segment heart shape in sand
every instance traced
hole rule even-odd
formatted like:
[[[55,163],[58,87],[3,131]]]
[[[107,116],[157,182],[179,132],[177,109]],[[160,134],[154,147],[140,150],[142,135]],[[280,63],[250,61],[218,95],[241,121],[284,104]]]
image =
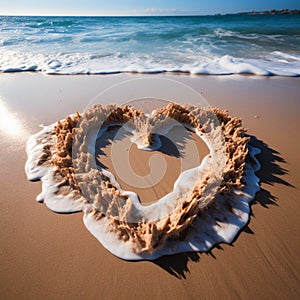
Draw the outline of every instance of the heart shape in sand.
[[[205,212],[209,208],[214,207],[216,215],[220,207],[239,218],[243,215],[237,209],[235,193],[243,194],[242,189],[248,151],[247,140],[239,119],[229,117],[227,112],[211,108],[202,109],[196,106],[182,106],[172,103],[165,107],[154,111],[149,116],[129,106],[119,107],[115,105],[105,106],[96,105],[81,116],[77,114],[39,133],[39,139],[35,138],[28,142],[27,152],[31,158],[27,161],[26,169],[29,179],[41,178],[43,182],[43,192],[38,199],[44,201],[52,210],[68,212],[83,210],[85,214],[84,221],[89,230],[114,254],[127,259],[152,259],[161,255],[186,251],[187,240],[183,243],[183,236],[188,236],[197,222],[203,223],[203,215],[207,218],[211,214]],[[97,166],[95,156],[95,142],[109,126],[122,125],[133,135],[132,140],[140,149],[149,150],[159,148],[158,134],[165,133],[178,123],[192,130],[205,141],[211,153],[203,159],[200,166],[183,172],[175,182],[173,191],[151,205],[143,206],[135,193],[123,191],[111,173]],[[209,248],[213,243],[232,239],[232,227],[230,237],[210,237],[206,232],[207,240],[203,247],[203,239],[194,237],[198,245],[188,249],[197,250]],[[176,247],[169,245],[176,239],[181,240]],[[43,147],[36,147],[42,140],[44,143]],[[116,243],[123,248],[116,251]],[[227,217],[224,211],[223,218],[226,224]],[[249,217],[247,212],[247,218],[242,218],[242,224]],[[251,186],[258,184],[255,179]],[[241,225],[234,221],[236,228]],[[253,196],[253,192],[246,202]],[[208,223],[213,224],[211,219]]]

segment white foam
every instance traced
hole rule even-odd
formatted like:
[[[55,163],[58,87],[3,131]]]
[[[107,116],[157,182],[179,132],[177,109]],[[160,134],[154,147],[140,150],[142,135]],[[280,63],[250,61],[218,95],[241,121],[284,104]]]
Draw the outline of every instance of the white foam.
[[[55,167],[47,166],[47,167],[39,165],[37,163],[42,153],[45,142],[52,142],[56,135],[49,135],[48,133],[54,129],[56,123],[49,126],[45,127],[39,132],[28,139],[26,147],[26,151],[28,156],[25,166],[25,170],[28,180],[34,181],[41,180],[42,182],[42,192],[37,196],[36,201],[45,203],[47,207],[56,212],[63,213],[71,213],[81,211],[86,208],[86,204],[80,199],[74,199],[71,194],[65,196],[57,194],[57,192],[59,189],[59,183],[54,181]]]
[[[275,75],[284,76],[300,76],[300,55],[287,54],[275,51],[261,58],[240,58],[228,55],[220,56],[210,54],[200,55],[196,53],[174,54],[170,54],[170,58],[163,57],[156,59],[148,55],[141,57],[133,55],[121,55],[117,53],[104,56],[97,56],[86,53],[71,53],[43,54],[24,52],[0,50],[0,72],[18,72],[35,71],[50,74],[108,74],[133,72],[142,73],[182,72],[194,74],[226,75],[231,74],[249,74],[267,76]]]

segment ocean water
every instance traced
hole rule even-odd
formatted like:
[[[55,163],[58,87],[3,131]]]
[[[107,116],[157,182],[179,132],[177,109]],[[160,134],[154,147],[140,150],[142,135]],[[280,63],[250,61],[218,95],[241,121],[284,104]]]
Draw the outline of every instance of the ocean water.
[[[17,72],[34,71],[52,74],[100,74],[126,72],[156,73],[161,72],[185,72],[193,74],[243,74],[295,76],[300,76],[300,15],[258,15],[254,16],[238,15],[221,16],[161,17],[40,17],[0,16],[0,72]]]

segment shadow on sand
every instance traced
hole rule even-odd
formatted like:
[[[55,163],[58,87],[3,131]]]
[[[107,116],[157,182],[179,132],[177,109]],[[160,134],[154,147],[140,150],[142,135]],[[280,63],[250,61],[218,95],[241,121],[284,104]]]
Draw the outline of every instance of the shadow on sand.
[[[293,186],[283,179],[281,177],[288,173],[288,170],[284,169],[281,165],[287,162],[281,157],[279,152],[271,148],[262,141],[253,136],[250,136],[250,145],[260,149],[261,153],[256,156],[261,165],[261,169],[256,174],[260,179],[261,183],[269,185],[279,184],[294,188]],[[155,260],[153,263],[159,266],[173,276],[179,279],[186,279],[186,274],[190,272],[188,266],[188,262],[199,262],[201,258],[200,253],[194,252],[190,252],[169,256],[165,256]],[[262,188],[257,193],[250,206],[259,204],[265,208],[269,208],[269,206],[278,205],[276,196],[271,194],[268,190]],[[250,218],[248,224],[244,227],[241,230],[232,243],[233,244],[237,239],[241,233],[254,234],[254,232],[248,226]],[[217,244],[213,249],[223,249],[221,245]],[[210,250],[210,252],[206,253],[214,258],[216,258]],[[253,216],[253,214],[249,217]]]

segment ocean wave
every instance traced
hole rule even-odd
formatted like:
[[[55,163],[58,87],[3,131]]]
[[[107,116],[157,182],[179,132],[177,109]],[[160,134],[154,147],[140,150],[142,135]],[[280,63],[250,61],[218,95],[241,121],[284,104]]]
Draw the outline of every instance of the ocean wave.
[[[143,73],[180,72],[194,74],[222,75],[239,74],[247,74],[267,76],[277,75],[280,76],[300,76],[300,56],[296,54],[293,55],[277,51],[270,53],[263,59],[253,59],[239,58],[228,55],[218,57],[212,55],[199,58],[192,53],[183,54],[185,52],[173,54],[174,60],[171,55],[167,58],[162,55],[159,57],[144,54],[139,56],[120,53],[90,54],[91,53],[62,53],[52,54],[26,53],[14,51],[0,51],[0,72],[4,73],[11,72],[19,72],[34,71],[49,74],[101,74],[124,73]]]
[[[125,17],[121,18],[81,17],[2,17],[0,19],[2,25],[0,29],[0,72],[16,72],[35,71],[50,74],[100,74],[126,72],[154,73],[161,72],[184,72],[194,74],[239,74],[299,76],[300,72],[300,19],[295,16],[289,18],[281,16],[275,18],[263,17],[228,16],[192,17]]]

